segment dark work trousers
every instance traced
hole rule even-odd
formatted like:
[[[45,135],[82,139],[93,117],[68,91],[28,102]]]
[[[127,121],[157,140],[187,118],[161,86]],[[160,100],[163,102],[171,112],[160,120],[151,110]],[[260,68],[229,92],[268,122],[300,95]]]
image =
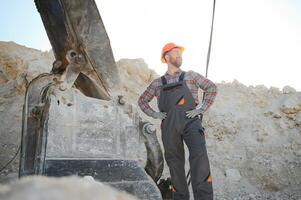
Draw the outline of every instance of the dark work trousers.
[[[185,157],[183,141],[185,142],[189,150],[189,158],[191,173],[191,180],[194,197],[195,200],[213,200],[213,192],[209,162],[207,154],[205,138],[200,119],[197,117],[190,119],[186,117],[186,111],[194,109],[196,105],[195,101],[184,80],[184,72],[180,75],[179,82],[168,84],[164,76],[161,77],[162,83],[163,84],[160,93],[159,106],[160,112],[167,112],[167,117],[161,122],[162,138],[165,158],[171,175],[171,180],[174,190],[172,196],[173,200],[189,200],[189,193],[184,166],[185,164]]]

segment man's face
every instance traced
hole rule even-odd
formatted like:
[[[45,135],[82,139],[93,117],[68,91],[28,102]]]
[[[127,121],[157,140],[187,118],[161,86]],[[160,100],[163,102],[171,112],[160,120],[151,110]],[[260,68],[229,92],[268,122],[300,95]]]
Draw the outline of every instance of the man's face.
[[[173,65],[179,68],[182,64],[182,53],[180,49],[179,48],[175,48],[173,49],[167,53],[168,55],[167,61],[171,63]]]

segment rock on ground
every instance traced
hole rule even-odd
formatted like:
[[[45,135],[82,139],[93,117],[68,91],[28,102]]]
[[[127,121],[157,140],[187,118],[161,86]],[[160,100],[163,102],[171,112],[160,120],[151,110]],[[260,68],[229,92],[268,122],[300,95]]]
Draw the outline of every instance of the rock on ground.
[[[119,191],[115,189],[110,186],[96,181],[91,177],[87,177],[81,178],[73,176],[73,177],[54,178],[54,177],[31,176],[20,179],[22,180],[11,183],[7,185],[0,185],[0,200],[37,200],[41,199],[46,200],[109,200],[138,200],[137,198],[124,192]]]

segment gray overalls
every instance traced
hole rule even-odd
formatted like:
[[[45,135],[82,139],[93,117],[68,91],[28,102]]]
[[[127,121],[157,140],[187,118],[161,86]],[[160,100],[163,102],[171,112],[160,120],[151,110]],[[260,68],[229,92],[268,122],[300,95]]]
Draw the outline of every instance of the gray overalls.
[[[189,158],[191,173],[191,179],[194,197],[195,200],[213,200],[213,193],[209,162],[207,154],[204,132],[199,117],[197,117],[190,119],[186,117],[186,111],[194,109],[196,105],[195,101],[191,93],[184,80],[185,71],[179,76],[179,82],[168,84],[166,78],[163,76],[161,77],[162,85],[160,93],[159,106],[160,111],[168,113],[166,119],[162,121],[161,125],[163,146],[164,146],[164,155],[171,174],[171,181],[174,188],[174,191],[172,195],[173,200],[189,200],[189,192],[184,167],[185,163],[185,159],[183,141],[184,140],[189,150]]]

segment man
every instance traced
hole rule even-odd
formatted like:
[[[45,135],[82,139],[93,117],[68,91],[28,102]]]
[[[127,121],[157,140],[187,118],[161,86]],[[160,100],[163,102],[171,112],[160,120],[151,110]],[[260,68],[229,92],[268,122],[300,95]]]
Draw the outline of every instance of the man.
[[[200,117],[212,104],[216,96],[217,88],[213,82],[199,74],[193,71],[184,72],[180,68],[182,61],[182,54],[184,48],[173,43],[168,43],[163,48],[161,54],[161,61],[167,64],[168,70],[163,76],[152,81],[152,82],[140,97],[138,101],[138,104],[144,113],[156,119],[162,120],[161,124],[162,138],[164,149],[164,156],[170,171],[173,188],[173,200],[189,200],[189,192],[184,167],[185,163],[185,159],[183,141],[185,142],[189,150],[189,158],[191,173],[191,181],[195,200],[209,200],[213,199],[213,195],[212,182],[203,129],[201,122]],[[148,103],[156,96],[157,96],[159,112],[154,111]],[[198,96],[198,88],[204,89],[204,100],[199,103]]]

